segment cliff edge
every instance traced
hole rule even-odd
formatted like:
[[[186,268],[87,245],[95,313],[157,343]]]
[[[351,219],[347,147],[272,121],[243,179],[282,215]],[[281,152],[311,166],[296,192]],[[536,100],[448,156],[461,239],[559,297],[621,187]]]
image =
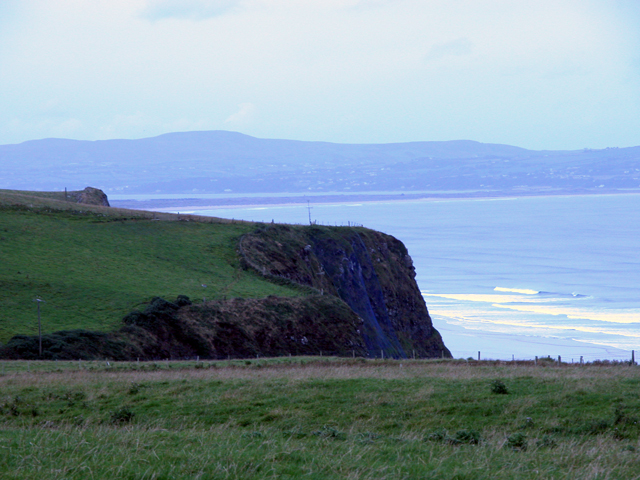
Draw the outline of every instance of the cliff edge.
[[[349,305],[354,312],[363,319],[361,334],[370,356],[383,355],[403,359],[415,355],[421,357],[452,357],[433,325],[427,307],[416,283],[413,263],[404,244],[392,236],[365,228],[313,226],[306,227],[270,224],[240,238],[239,249],[246,263],[265,276],[280,278],[315,288],[320,294],[337,296]]]

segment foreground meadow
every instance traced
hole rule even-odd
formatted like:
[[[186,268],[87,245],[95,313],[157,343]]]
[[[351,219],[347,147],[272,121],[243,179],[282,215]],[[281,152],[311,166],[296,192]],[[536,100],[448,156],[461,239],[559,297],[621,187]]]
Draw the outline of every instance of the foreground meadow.
[[[434,479],[640,479],[640,367],[625,365],[573,365],[442,361],[293,358],[217,362],[97,363],[85,362],[0,362],[0,479],[81,479],[261,479],[265,478]]]

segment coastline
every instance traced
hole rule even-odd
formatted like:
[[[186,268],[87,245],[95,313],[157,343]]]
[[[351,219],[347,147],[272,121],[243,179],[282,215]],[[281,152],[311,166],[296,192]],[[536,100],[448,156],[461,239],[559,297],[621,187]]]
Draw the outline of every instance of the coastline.
[[[118,199],[110,200],[111,206],[118,208],[126,208],[138,210],[148,210],[162,212],[171,212],[177,209],[193,211],[220,209],[239,209],[250,208],[319,205],[329,205],[371,203],[439,201],[474,200],[504,200],[535,197],[603,196],[622,195],[640,195],[640,189],[627,191],[614,190],[608,191],[579,190],[573,191],[553,191],[543,190],[510,192],[498,191],[439,192],[411,193],[384,193],[368,194],[363,192],[322,195],[312,195],[294,194],[283,196],[274,196],[270,194],[247,196],[236,196],[213,198],[199,198],[197,194],[184,194],[184,198],[124,199]]]
[[[576,306],[598,310],[605,307],[599,300],[612,300],[615,291],[589,288],[580,277],[556,275],[557,266],[571,267],[573,263],[558,248],[548,251],[534,243],[535,252],[544,252],[542,265],[551,267],[539,272],[526,263],[514,270],[521,258],[527,258],[517,248],[529,244],[528,239],[516,233],[530,224],[526,211],[534,224],[539,217],[560,217],[567,220],[543,224],[544,228],[534,228],[532,233],[563,230],[572,226],[603,224],[605,208],[593,210],[585,207],[615,203],[618,207],[610,213],[634,209],[640,199],[639,191],[600,191],[594,192],[547,191],[524,195],[520,192],[470,192],[383,194],[288,195],[264,197],[209,198],[192,198],[165,199],[159,210],[227,218],[238,217],[267,223],[274,217],[277,222],[306,224],[308,199],[315,219],[322,224],[347,225],[349,220],[389,233],[403,240],[411,252],[415,263],[419,285],[427,286],[432,293],[481,294],[496,286],[542,290],[546,292],[541,306],[565,304],[567,312],[523,312],[510,309],[496,310],[489,301],[482,304],[455,301],[456,305],[472,317],[470,322],[426,298],[434,322],[454,356],[474,357],[482,350],[482,358],[509,359],[513,356],[531,359],[535,356],[562,355],[562,359],[628,359],[630,350],[636,347],[627,330],[636,331],[635,326],[600,324],[598,319],[576,320],[566,315]],[[473,238],[477,226],[515,235],[519,244],[497,249],[491,244],[478,246]],[[519,328],[508,333],[492,327],[492,323],[500,323],[497,314],[507,322],[517,317]],[[426,230],[411,222],[416,218],[424,219],[431,226]],[[602,331],[602,343],[594,342],[594,327]],[[584,294],[594,301],[571,296],[573,292]],[[622,285],[614,275],[607,285]],[[607,257],[607,252],[596,249],[600,260]],[[478,213],[487,210],[494,213],[478,217]],[[508,218],[521,219],[514,223],[505,223]],[[592,329],[586,334],[575,326]],[[561,234],[559,244],[568,240]],[[472,222],[465,227],[470,214]],[[152,202],[161,205],[161,198]],[[512,214],[495,216],[499,212]]]

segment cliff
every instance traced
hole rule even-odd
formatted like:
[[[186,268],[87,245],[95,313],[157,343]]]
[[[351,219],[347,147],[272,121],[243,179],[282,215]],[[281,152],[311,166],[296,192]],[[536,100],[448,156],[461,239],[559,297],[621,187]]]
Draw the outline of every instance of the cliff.
[[[43,313],[42,359],[139,359],[195,357],[215,358],[289,355],[348,355],[401,358],[450,356],[431,320],[415,281],[414,267],[404,245],[392,236],[362,228],[259,224],[193,216],[164,215],[161,220],[155,213],[114,209],[100,206],[107,199],[100,190],[87,188],[81,200],[63,192],[0,192],[0,219],[5,267],[0,274],[2,309],[0,323],[0,358],[40,358],[32,302],[37,295],[46,300]],[[195,304],[186,298],[203,298],[205,283],[207,302]],[[73,208],[79,200],[98,203]],[[154,297],[174,298],[181,294],[174,303]],[[141,310],[130,311],[140,305],[147,305]]]
[[[245,235],[240,241],[240,251],[247,264],[266,276],[285,279],[314,288],[323,295],[335,295],[347,303],[355,313],[363,319],[362,337],[370,355],[403,358],[410,356],[430,357],[451,356],[433,325],[423,298],[415,281],[415,269],[405,246],[392,236],[364,228],[312,226],[267,225],[250,234]]]

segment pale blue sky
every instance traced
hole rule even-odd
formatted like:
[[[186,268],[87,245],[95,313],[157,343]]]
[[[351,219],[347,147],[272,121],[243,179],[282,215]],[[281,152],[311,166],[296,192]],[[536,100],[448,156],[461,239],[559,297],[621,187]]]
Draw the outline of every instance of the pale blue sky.
[[[569,149],[640,145],[640,1],[632,0],[3,0],[0,4],[0,145],[48,137],[84,139],[139,138],[174,131],[220,129],[238,131],[259,137],[361,143],[464,139],[542,149]]]

